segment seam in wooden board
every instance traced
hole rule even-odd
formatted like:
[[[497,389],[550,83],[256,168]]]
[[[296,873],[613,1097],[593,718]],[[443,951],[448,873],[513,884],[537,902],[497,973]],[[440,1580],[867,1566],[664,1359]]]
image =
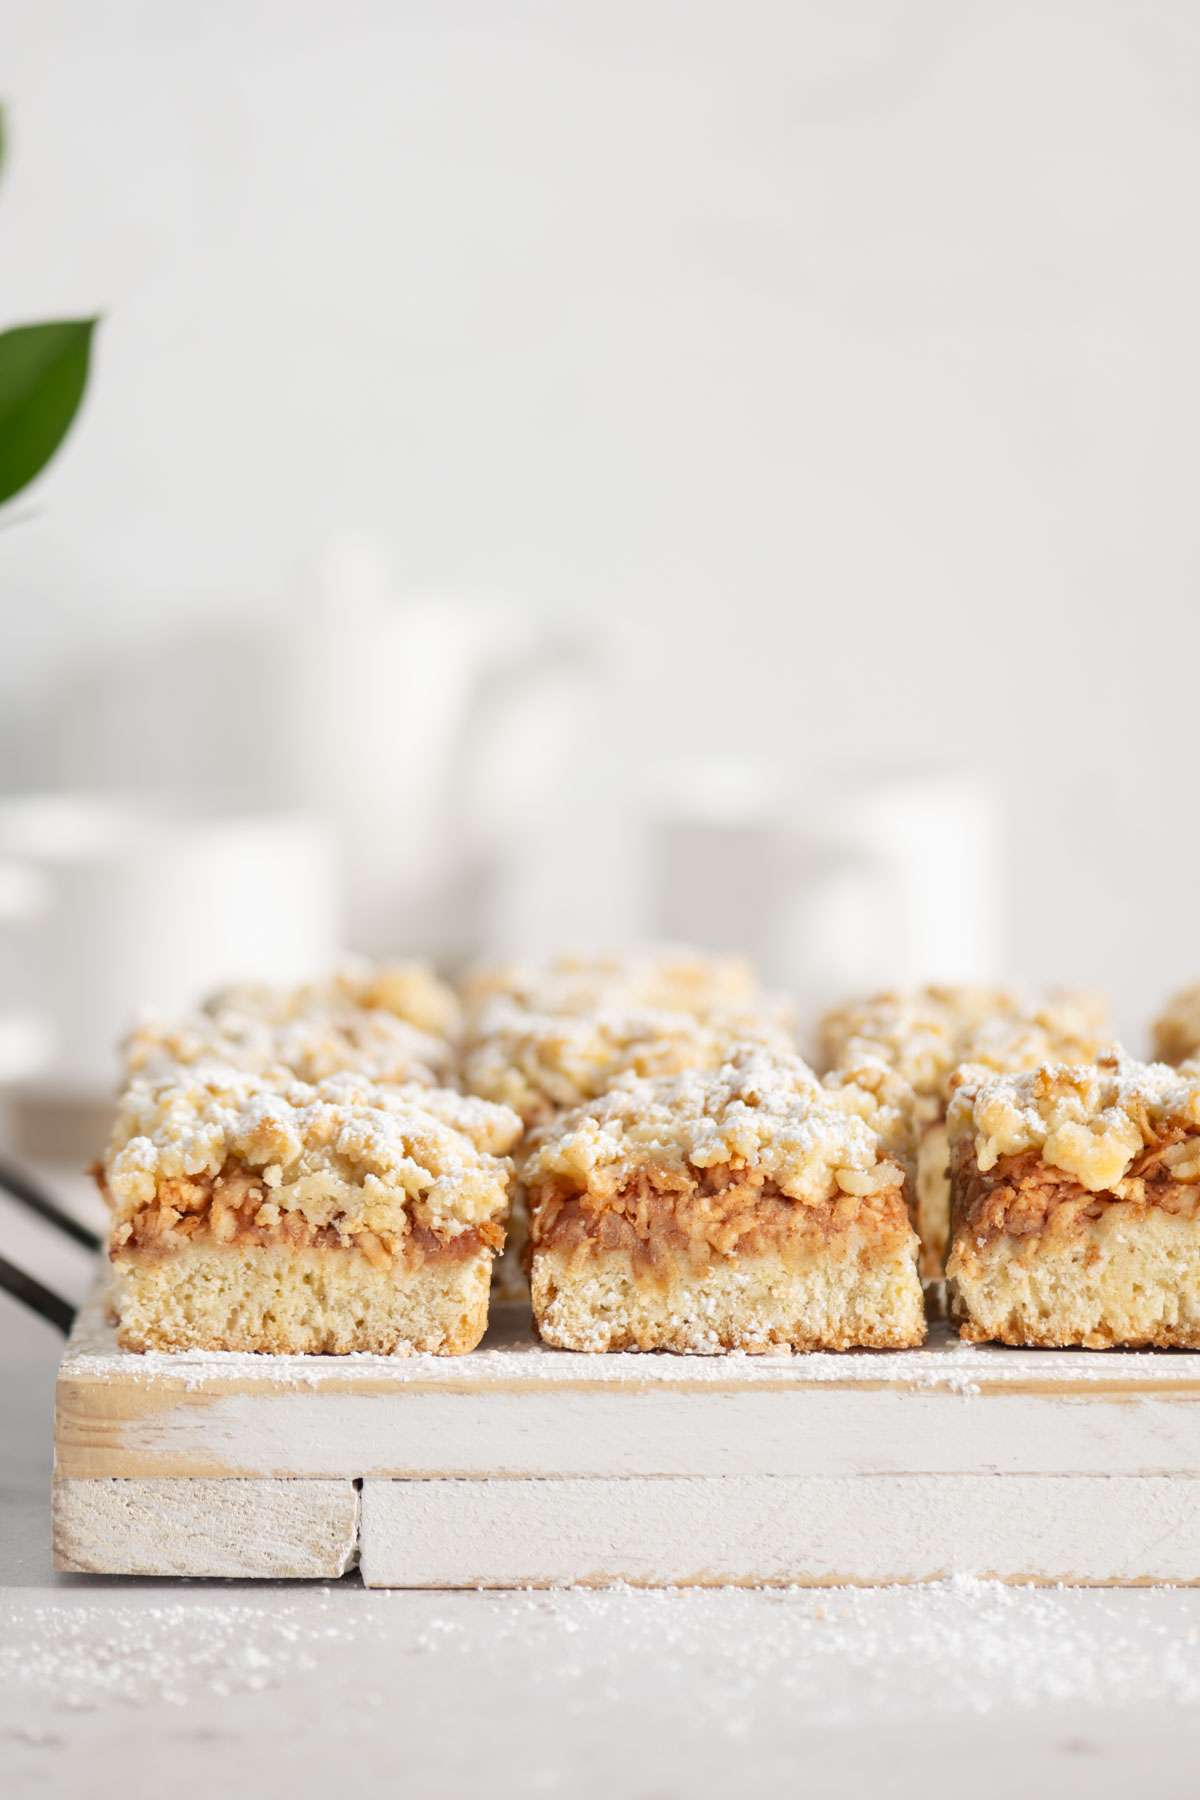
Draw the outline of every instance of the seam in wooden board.
[[[355,1497],[355,1507],[353,1531],[353,1545],[348,1559],[346,1573],[360,1569],[363,1545],[363,1478],[351,1478]]]

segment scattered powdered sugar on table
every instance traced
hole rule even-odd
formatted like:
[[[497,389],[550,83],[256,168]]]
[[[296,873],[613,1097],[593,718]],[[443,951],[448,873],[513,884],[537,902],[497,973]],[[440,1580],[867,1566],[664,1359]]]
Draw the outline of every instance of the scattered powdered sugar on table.
[[[137,1582],[96,1590],[65,1582],[52,1593],[0,1601],[0,1756],[88,1755],[91,1744],[123,1741],[122,1714],[137,1715],[129,1730],[195,1748],[206,1735],[252,1747],[253,1767],[319,1719],[313,1745],[344,1755],[414,1738],[429,1766],[413,1791],[436,1791],[435,1773],[477,1763],[478,1744],[504,1742],[508,1755],[545,1740],[548,1719],[557,1744],[609,1744],[615,1720],[640,1757],[689,1743],[693,1761],[770,1752],[787,1763],[813,1732],[904,1723],[925,1739],[952,1721],[1085,1712],[1097,1720],[1150,1707],[1169,1710],[1172,1730],[1188,1727],[1200,1698],[1200,1594],[1162,1589],[1128,1591],[1032,1590],[961,1576],[929,1587],[885,1590],[583,1590],[456,1593],[362,1591],[356,1578],[306,1592],[283,1586],[244,1598],[237,1588],[177,1586],[165,1600]],[[470,1695],[472,1731],[421,1733],[430,1720],[457,1715]]]
[[[493,1598],[487,1633],[495,1655],[514,1657],[533,1635],[539,1650],[530,1675],[536,1704],[582,1709],[605,1699],[610,1705],[639,1689],[650,1672],[656,1685],[693,1697],[702,1682],[705,1701],[735,1734],[767,1728],[779,1704],[826,1726],[928,1713],[972,1715],[1067,1702],[1103,1709],[1157,1702],[1190,1708],[1200,1701],[1200,1596],[1165,1589],[1122,1591],[1017,1588],[965,1575],[937,1584],[894,1589],[640,1590],[533,1592]],[[416,1643],[425,1655],[473,1659],[481,1639],[468,1596],[460,1596],[430,1621]]]
[[[205,1598],[201,1589],[183,1590],[179,1597],[150,1602],[123,1597],[118,1589],[92,1599],[71,1588],[50,1600],[26,1601],[10,1595],[0,1605],[0,1692],[19,1712],[22,1704],[50,1698],[56,1711],[85,1712],[115,1703],[133,1706],[183,1706],[204,1696],[221,1699],[240,1693],[262,1693],[316,1670],[354,1633],[353,1616],[335,1609],[329,1588],[289,1602]]]

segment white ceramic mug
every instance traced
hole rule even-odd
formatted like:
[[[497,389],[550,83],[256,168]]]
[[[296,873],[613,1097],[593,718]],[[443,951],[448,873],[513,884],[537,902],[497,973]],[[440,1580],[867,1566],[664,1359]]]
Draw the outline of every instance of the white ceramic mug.
[[[788,771],[749,758],[677,764],[660,780],[651,840],[655,931],[716,947],[745,949],[773,982],[789,990],[808,1014],[848,994],[888,985],[995,979],[1003,938],[996,806],[988,784],[970,772],[936,767],[817,772],[806,786],[793,782]]]
[[[83,1097],[111,1090],[116,1069],[115,1045],[134,1017],[144,1010],[184,1011],[210,988],[241,977],[283,982],[300,979],[336,959],[341,941],[337,869],[325,829],[306,816],[277,813],[243,816],[188,799],[175,804],[77,794],[44,794],[0,798],[0,859],[12,859],[40,885],[42,903],[29,920],[25,999],[53,1040],[43,1080],[59,1092]]]

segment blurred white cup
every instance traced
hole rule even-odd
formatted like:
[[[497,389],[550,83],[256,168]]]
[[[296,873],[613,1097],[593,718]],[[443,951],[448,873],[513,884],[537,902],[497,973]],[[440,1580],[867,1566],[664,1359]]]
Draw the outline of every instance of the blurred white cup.
[[[971,773],[937,767],[911,770],[814,771],[803,787],[777,766],[737,757],[676,764],[660,780],[652,835],[653,929],[700,945],[747,951],[770,981],[789,990],[807,1012],[856,991],[935,980],[984,981],[995,977],[1003,921],[998,916],[997,814],[991,790]]]
[[[111,1090],[116,1069],[115,1044],[139,1011],[183,1011],[214,986],[239,978],[287,981],[303,978],[335,957],[341,941],[337,872],[326,830],[307,816],[273,813],[251,816],[181,804],[66,794],[31,794],[0,799],[0,858],[17,865],[39,894],[38,904],[27,908],[23,924],[28,956],[20,979],[20,1016],[32,1017],[42,1040],[50,1040],[40,1081],[54,1091],[82,1098]]]
[[[883,878],[878,891],[868,986],[887,982],[908,986],[927,981],[986,982],[998,977],[1006,921],[1001,917],[1002,867],[996,799],[990,783],[967,768],[917,767],[874,772],[849,784],[839,809],[847,839],[876,861]]]

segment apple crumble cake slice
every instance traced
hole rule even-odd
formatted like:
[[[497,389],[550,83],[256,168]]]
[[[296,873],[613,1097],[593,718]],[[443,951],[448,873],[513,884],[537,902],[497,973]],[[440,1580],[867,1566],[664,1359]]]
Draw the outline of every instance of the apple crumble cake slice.
[[[948,1124],[952,1175],[952,1241],[947,1270],[953,1316],[965,1338],[1020,1345],[1200,1347],[1200,1067],[1137,1063],[1115,1054],[1084,1065],[1045,1064],[1030,1072],[993,1076],[982,1070],[966,1070],[950,1104]]]
[[[923,1341],[925,1325],[904,1159],[893,1150],[909,1143],[907,1123],[885,1088],[890,1073],[879,1068],[879,1092],[849,1080],[824,1087],[799,1057],[744,1047],[719,1068],[651,1079],[633,1078],[535,1132],[524,1174],[531,1206],[531,1283],[535,1320],[546,1343],[579,1350],[658,1349],[709,1353],[732,1349],[903,1347]]]
[[[120,1344],[134,1350],[206,1349],[292,1353],[462,1353],[474,1347],[486,1327],[492,1259],[502,1245],[511,1165],[506,1154],[520,1134],[520,1120],[508,1110],[448,1090],[376,1085],[346,1073],[309,1085],[279,1070],[266,1074],[199,1062],[129,1086],[123,1096],[101,1176],[112,1214],[109,1242]]]
[[[943,1276],[949,1237],[950,1195],[945,1115],[958,1070],[968,1061],[1005,1073],[1033,1067],[1043,1060],[1088,1061],[1115,1048],[1105,997],[1080,990],[1056,990],[1036,1001],[1004,988],[933,985],[908,993],[889,991],[830,1010],[819,1023],[822,1067],[834,1069],[868,1056],[881,1058],[897,1070],[913,1091],[913,1126],[917,1141],[916,1216],[921,1245],[921,1275],[934,1282]]]

